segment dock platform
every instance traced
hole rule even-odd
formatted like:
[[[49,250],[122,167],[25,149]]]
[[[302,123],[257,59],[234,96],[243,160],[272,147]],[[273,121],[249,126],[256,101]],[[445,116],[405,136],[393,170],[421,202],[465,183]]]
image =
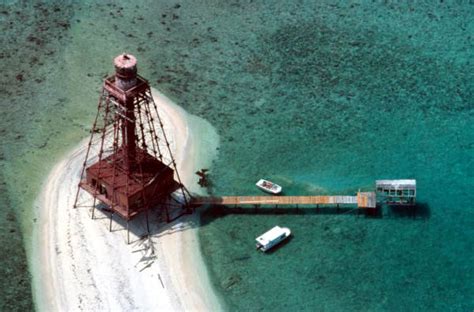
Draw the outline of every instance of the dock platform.
[[[196,197],[192,199],[190,203],[192,206],[213,205],[272,205],[276,206],[283,205],[357,205],[358,208],[376,208],[376,201],[375,192],[358,192],[356,196],[233,196],[211,197]]]

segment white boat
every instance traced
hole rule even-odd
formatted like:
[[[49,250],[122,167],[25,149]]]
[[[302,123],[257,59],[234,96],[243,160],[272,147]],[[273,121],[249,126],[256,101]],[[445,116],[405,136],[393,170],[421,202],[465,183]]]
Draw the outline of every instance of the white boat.
[[[265,252],[271,248],[278,244],[287,238],[291,235],[291,233],[290,229],[283,227],[275,226],[270,230],[260,236],[256,238],[257,243],[256,246],[257,250],[259,249]]]
[[[257,187],[266,192],[272,193],[273,194],[277,194],[281,193],[282,189],[283,188],[279,185],[269,181],[262,179],[260,179],[256,184]]]

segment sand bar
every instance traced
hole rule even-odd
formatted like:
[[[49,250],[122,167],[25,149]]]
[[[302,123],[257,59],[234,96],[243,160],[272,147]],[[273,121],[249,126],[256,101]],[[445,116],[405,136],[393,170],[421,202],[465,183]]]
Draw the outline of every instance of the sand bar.
[[[199,221],[196,215],[183,218],[169,224],[158,224],[158,220],[151,217],[153,235],[148,239],[139,239],[139,231],[144,228],[144,221],[139,218],[134,221],[137,233],[132,233],[133,244],[126,245],[126,231],[121,228],[119,222],[114,222],[113,231],[109,233],[107,216],[99,211],[95,220],[91,220],[89,208],[72,208],[88,138],[76,148],[65,156],[54,168],[46,180],[36,205],[40,208],[33,249],[33,281],[36,304],[40,311],[195,311],[222,310],[222,306],[213,291],[200,252],[196,232]],[[183,183],[194,193],[203,193],[196,182],[198,178],[194,173],[198,169],[210,166],[218,145],[218,135],[212,126],[203,119],[190,115],[159,92],[152,91],[173,149]]]

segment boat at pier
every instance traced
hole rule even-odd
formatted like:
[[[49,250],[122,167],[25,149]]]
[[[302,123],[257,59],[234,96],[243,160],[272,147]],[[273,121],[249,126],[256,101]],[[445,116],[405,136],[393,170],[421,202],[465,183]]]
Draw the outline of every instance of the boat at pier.
[[[279,185],[270,181],[262,179],[260,179],[256,184],[257,187],[266,192],[273,194],[277,194],[281,193],[282,189],[283,188]]]
[[[275,227],[256,238],[257,243],[256,245],[256,249],[265,252],[267,251],[287,238],[291,235],[290,229],[283,227],[275,226]]]

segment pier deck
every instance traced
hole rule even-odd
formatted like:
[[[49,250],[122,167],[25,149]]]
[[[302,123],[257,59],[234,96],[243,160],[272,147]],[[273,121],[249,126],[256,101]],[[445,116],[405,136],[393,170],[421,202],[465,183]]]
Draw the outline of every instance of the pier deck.
[[[289,205],[343,205],[348,204],[357,205],[358,208],[376,208],[375,192],[358,192],[356,196],[233,196],[211,197],[196,197],[191,201],[191,205],[198,206],[209,204],[210,205]]]

